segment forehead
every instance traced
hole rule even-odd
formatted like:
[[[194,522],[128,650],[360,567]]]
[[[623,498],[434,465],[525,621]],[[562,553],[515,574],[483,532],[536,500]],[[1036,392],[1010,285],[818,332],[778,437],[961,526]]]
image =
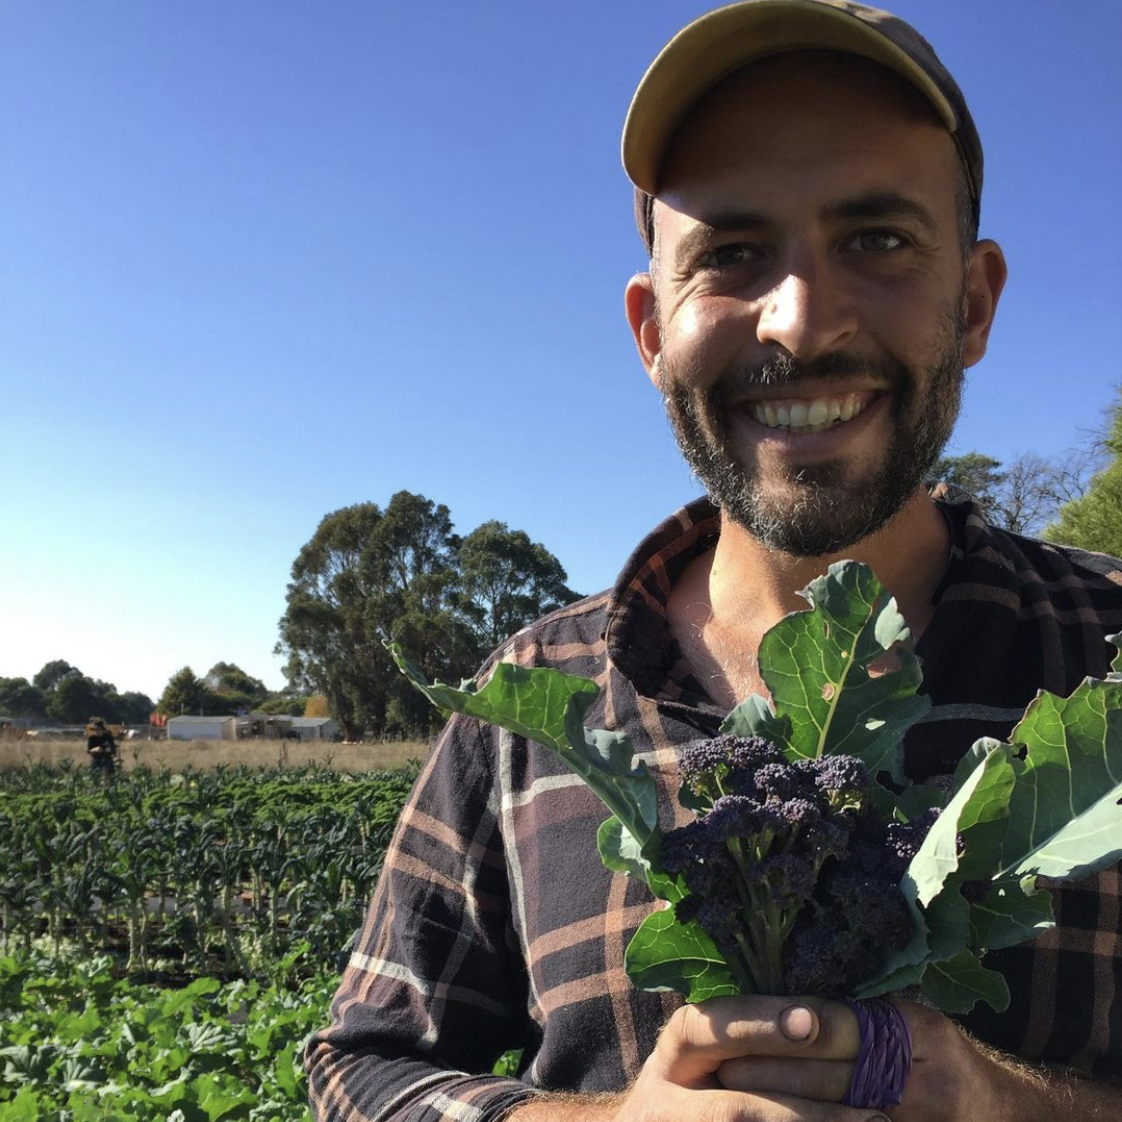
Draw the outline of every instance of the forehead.
[[[915,190],[933,199],[945,193],[948,213],[952,214],[959,175],[955,145],[931,105],[909,84],[891,72],[866,60],[831,52],[800,52],[776,56],[753,64],[717,85],[691,112],[673,138],[661,171],[656,220],[665,209],[685,214],[708,200],[778,206],[817,191]]]

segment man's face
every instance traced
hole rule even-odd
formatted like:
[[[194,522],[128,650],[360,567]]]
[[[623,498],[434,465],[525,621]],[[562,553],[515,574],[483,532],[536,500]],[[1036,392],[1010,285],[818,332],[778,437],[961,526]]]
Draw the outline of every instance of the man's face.
[[[837,553],[879,529],[912,497],[951,433],[959,406],[964,366],[982,354],[965,332],[969,280],[957,225],[958,163],[951,138],[908,87],[877,67],[839,56],[800,53],[758,64],[713,92],[682,127],[668,155],[655,214],[657,246],[651,285],[652,321],[637,331],[686,458],[725,512],[768,546],[800,557]]]

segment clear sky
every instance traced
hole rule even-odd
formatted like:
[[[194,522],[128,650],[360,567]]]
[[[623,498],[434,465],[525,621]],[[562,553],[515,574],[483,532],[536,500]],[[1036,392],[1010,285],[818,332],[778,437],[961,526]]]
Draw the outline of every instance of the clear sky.
[[[47,660],[63,657],[90,675],[157,696],[174,670],[230,660],[279,689],[281,664],[271,654],[292,560],[326,512],[407,489],[448,505],[461,534],[492,518],[524,530],[557,554],[580,592],[610,585],[639,536],[699,490],[678,458],[656,395],[640,369],[622,314],[622,284],[645,264],[617,151],[620,125],[635,82],[667,37],[710,4],[686,0],[569,0],[565,3],[221,0],[7,0],[0,9],[0,412],[6,468],[0,511],[0,676],[32,676]],[[966,92],[987,150],[982,232],[1002,242],[1012,271],[987,356],[973,372],[952,452],[1059,454],[1099,420],[1122,376],[1122,69],[1122,5],[1115,0],[900,0],[894,9],[925,32]]]

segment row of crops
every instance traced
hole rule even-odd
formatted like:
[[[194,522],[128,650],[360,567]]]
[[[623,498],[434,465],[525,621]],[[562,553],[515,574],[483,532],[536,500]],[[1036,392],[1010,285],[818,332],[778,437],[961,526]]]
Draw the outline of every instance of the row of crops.
[[[325,1022],[329,998],[380,871],[384,852],[416,768],[353,776],[320,769],[172,774],[139,768],[102,783],[86,769],[29,768],[0,775],[0,1118],[56,1122],[168,1118],[170,1122],[258,1119],[291,1122],[308,1118],[298,1052],[309,1031]]]

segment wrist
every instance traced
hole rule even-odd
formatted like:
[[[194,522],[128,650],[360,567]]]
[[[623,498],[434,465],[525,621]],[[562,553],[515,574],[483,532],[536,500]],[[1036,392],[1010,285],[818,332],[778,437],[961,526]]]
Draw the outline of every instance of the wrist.
[[[577,1095],[541,1093],[520,1103],[509,1113],[504,1116],[502,1122],[614,1122],[622,1097],[616,1094],[594,1095]]]

